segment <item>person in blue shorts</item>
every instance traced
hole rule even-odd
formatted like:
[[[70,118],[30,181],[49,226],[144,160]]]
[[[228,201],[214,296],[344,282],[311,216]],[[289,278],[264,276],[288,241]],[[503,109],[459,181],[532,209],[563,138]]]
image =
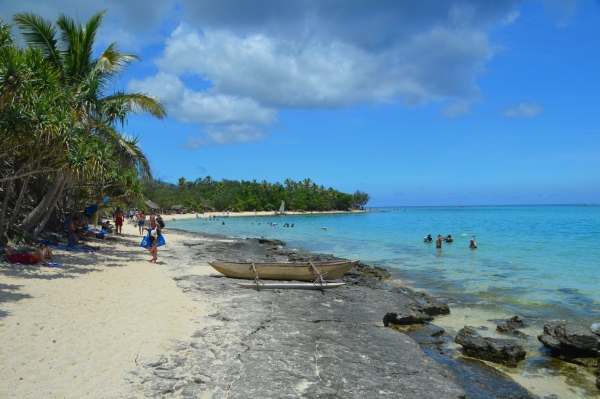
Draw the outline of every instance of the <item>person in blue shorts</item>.
[[[144,212],[142,210],[137,216],[138,220],[137,225],[138,223],[139,233],[140,234],[144,233],[143,232],[143,227],[145,224],[146,216]]]

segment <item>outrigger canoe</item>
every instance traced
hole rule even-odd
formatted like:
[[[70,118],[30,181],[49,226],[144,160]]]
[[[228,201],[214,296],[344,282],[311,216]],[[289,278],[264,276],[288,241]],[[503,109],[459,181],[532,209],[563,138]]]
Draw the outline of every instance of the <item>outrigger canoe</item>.
[[[227,262],[215,261],[209,263],[214,269],[228,277],[243,279],[255,279],[254,269],[259,279],[274,280],[287,280],[314,281],[322,277],[327,280],[334,280],[340,278],[348,271],[360,261],[350,261],[344,260],[342,261],[307,262],[279,263]],[[318,273],[314,270],[318,269]]]

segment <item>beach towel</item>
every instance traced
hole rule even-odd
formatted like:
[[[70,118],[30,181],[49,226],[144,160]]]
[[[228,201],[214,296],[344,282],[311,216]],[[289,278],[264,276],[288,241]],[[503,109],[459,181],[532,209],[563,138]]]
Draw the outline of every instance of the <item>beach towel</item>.
[[[68,245],[61,244],[61,245],[54,246],[50,247],[54,250],[62,250],[76,252],[87,252],[85,253],[91,252],[95,252],[98,250],[85,249],[73,247],[66,246]]]
[[[59,268],[62,267],[62,264],[54,262],[46,262],[46,266],[51,267]]]

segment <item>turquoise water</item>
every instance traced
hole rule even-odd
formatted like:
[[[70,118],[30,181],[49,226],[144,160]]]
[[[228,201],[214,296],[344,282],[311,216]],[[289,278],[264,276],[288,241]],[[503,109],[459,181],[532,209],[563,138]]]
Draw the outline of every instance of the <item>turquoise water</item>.
[[[191,231],[221,234],[234,237],[264,237],[286,241],[289,248],[303,248],[314,252],[331,253],[341,257],[359,259],[368,264],[392,268],[405,283],[447,297],[453,302],[470,305],[499,307],[507,313],[544,318],[560,318],[588,323],[592,320],[599,321],[600,311],[600,244],[595,241],[600,235],[600,206],[563,205],[556,206],[411,207],[393,208],[379,208],[380,212],[345,214],[313,214],[230,218],[213,221],[193,219],[179,221],[173,226]],[[428,234],[452,235],[454,243],[444,243],[442,250],[437,250],[434,244],[423,244],[423,237]],[[475,250],[467,248],[471,235],[475,235],[479,248]],[[284,223],[294,223],[294,228],[283,227]],[[267,226],[268,221],[278,223],[276,227]]]

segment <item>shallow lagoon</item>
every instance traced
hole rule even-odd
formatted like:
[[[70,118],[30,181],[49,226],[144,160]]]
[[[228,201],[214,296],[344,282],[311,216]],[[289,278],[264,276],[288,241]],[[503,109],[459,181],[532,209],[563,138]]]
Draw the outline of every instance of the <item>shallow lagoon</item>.
[[[228,218],[211,221],[197,219],[178,221],[176,227],[194,231],[224,234],[237,237],[263,237],[281,239],[291,247],[303,248],[316,252],[332,253],[341,257],[360,259],[365,263],[393,268],[406,283],[433,293],[450,297],[458,303],[501,306],[506,312],[544,318],[562,318],[587,323],[600,320],[600,271],[597,263],[600,258],[600,243],[596,243],[596,237],[600,235],[600,206],[564,205],[556,206],[411,207],[393,208],[379,208],[377,212],[346,214],[292,214],[280,216]],[[434,244],[423,244],[423,237],[428,234],[452,235],[454,243],[444,243],[442,250],[437,250]],[[475,235],[479,248],[475,250],[467,248],[471,235]],[[284,223],[294,224],[294,228],[283,227]],[[268,222],[278,223],[276,227],[267,226]]]

